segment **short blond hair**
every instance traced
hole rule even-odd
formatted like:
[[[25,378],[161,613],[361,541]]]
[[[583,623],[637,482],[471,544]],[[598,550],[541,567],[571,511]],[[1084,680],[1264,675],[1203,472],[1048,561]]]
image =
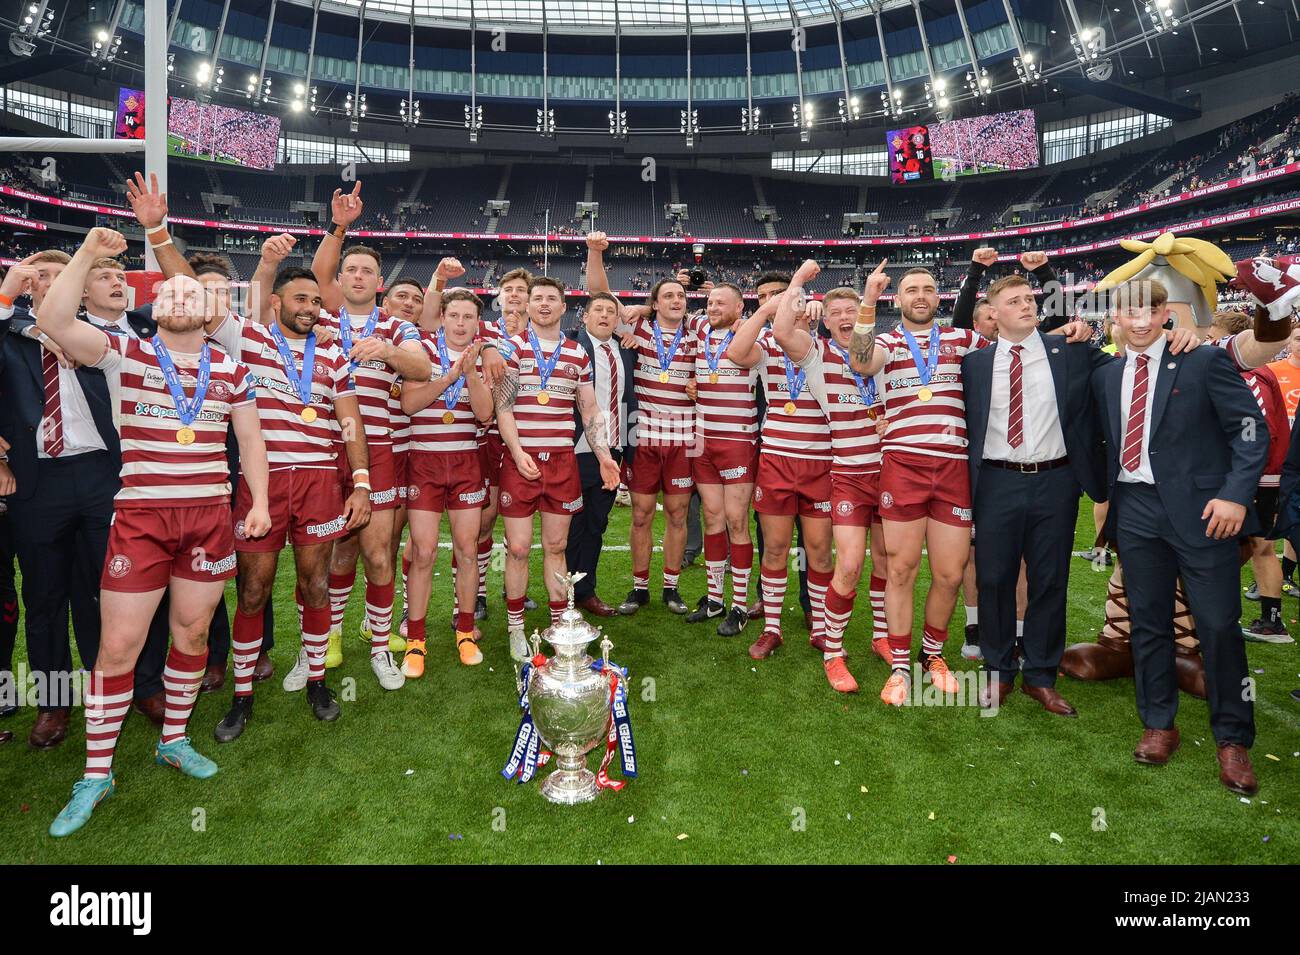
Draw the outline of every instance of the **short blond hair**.
[[[856,304],[860,302],[860,297],[856,290],[850,287],[845,286],[841,286],[832,289],[823,295],[823,303],[824,307],[828,307],[831,302],[837,300],[851,300]]]
[[[121,271],[125,271],[123,264],[116,259],[111,257],[101,257],[94,260],[90,267],[92,271],[99,269],[105,269]]]

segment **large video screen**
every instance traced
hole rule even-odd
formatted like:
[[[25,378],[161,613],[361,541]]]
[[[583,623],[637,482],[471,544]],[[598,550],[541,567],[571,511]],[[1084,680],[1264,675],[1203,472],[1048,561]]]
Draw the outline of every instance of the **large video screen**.
[[[281,126],[280,118],[215,104],[202,104],[177,96],[169,99],[168,132],[168,152],[172,155],[270,171],[275,166]]]
[[[114,138],[127,139],[145,139],[145,96],[143,91],[127,88],[119,88],[119,92],[115,117]]]
[[[934,178],[948,180],[970,175],[1028,169],[1039,166],[1039,147],[1033,110],[1020,110],[939,123],[929,127],[929,140],[933,155]]]
[[[886,136],[891,180],[895,184],[929,181],[934,177],[932,149],[928,126],[919,125],[888,131]]]

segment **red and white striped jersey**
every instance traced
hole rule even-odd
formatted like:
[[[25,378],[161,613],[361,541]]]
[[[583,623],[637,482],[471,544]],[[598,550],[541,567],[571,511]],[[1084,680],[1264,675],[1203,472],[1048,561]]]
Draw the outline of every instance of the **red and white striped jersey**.
[[[939,359],[928,385],[930,399],[922,402],[920,395],[923,388],[915,362],[901,328],[881,334],[876,342],[889,353],[883,370],[885,407],[888,426],[882,442],[882,452],[899,451],[938,457],[964,459],[967,455],[967,438],[961,361],[964,355],[992,343],[973,330],[939,326]],[[927,331],[913,335],[924,361],[928,361],[931,333]]]
[[[696,415],[698,433],[704,440],[754,440],[758,428],[757,401],[754,389],[759,376],[758,369],[739,366],[725,357],[727,337],[737,326],[717,330],[706,320],[700,320],[694,329],[696,358],[695,379],[697,388]],[[716,357],[716,371],[710,366],[706,349]]]
[[[787,377],[786,356],[769,327],[760,332],[756,345],[764,355],[760,365],[767,403],[766,416],[762,424],[760,450],[764,454],[774,454],[831,461],[831,442],[829,424],[821,405],[804,382],[793,399]],[[796,377],[801,373],[792,360],[789,367]],[[791,400],[795,406],[792,413],[785,409]]]
[[[493,344],[503,359],[508,361],[514,349],[511,337],[505,334],[503,330],[505,325],[504,317],[498,314],[490,319],[486,317],[482,318],[479,323],[479,330],[475,340]],[[485,443],[488,435],[500,435],[495,419],[486,426],[480,426],[478,430],[479,443]]]
[[[844,472],[877,472],[881,464],[881,442],[876,426],[877,419],[884,415],[880,375],[863,379],[863,389],[859,389],[848,361],[831,340],[814,335],[812,346],[799,362],[807,376],[807,386],[823,409],[829,421],[832,451],[832,470]]]
[[[640,318],[631,330],[636,340],[633,380],[637,403],[636,441],[640,443],[652,443],[658,446],[692,445],[695,437],[695,404],[687,394],[686,388],[694,379],[698,338],[695,332],[699,319],[688,316],[681,323],[682,336],[666,370],[661,365],[654,338],[654,322]],[[659,328],[665,357],[669,354],[678,329]]]
[[[517,372],[519,384],[513,410],[521,445],[525,451],[573,451],[575,444],[575,410],[577,390],[582,386],[594,384],[591,364],[586,352],[577,342],[562,336],[559,342],[539,340],[545,360],[549,362],[558,347],[561,351],[546,385],[547,403],[539,403],[538,396],[542,390],[537,357],[527,336],[517,336],[510,341],[514,348],[513,355],[507,361],[507,370]]]
[[[210,377],[208,391],[193,423],[194,441],[183,445],[176,440],[182,426],[151,342],[105,332],[106,351],[95,367],[118,375],[120,406],[115,416],[121,440],[122,460],[122,486],[116,497],[116,506],[157,507],[197,506],[229,503],[231,492],[226,454],[227,429],[233,408],[253,404],[256,398],[248,368],[214,344],[210,347]],[[194,394],[199,353],[172,353],[180,381],[188,398]]]
[[[311,405],[317,416],[310,424],[302,419],[303,404],[295,386],[289,382],[277,345],[269,327],[249,320],[231,316],[211,336],[229,355],[237,355],[250,372],[252,386],[256,388],[257,405],[271,471],[292,467],[330,469],[337,468],[337,427],[334,403],[337,397],[355,394],[348,380],[347,364],[336,341],[316,346],[313,360]],[[295,357],[297,370],[301,371],[305,340],[284,336]]]
[[[479,427],[470,403],[468,383],[466,382],[449,409],[446,398],[451,394],[452,388],[436,399],[426,408],[410,416],[410,450],[421,452],[438,451],[476,451]],[[446,372],[441,366],[436,341],[436,333],[422,332],[422,341],[431,354],[435,380]],[[448,362],[453,363],[460,358],[461,352],[447,345]],[[453,420],[447,423],[445,416],[450,411]],[[476,372],[482,366],[476,365]]]
[[[353,370],[351,360],[346,362],[350,369],[369,443],[392,443],[392,423],[389,410],[389,399],[394,396],[394,390],[400,397],[400,386],[397,372],[382,360],[372,360],[358,363]],[[408,341],[419,341],[419,330],[410,323],[381,311],[372,335],[397,346]],[[349,315],[353,345],[359,341],[369,320],[369,315]],[[331,315],[327,324],[339,332],[338,315]],[[337,340],[342,348],[341,336]]]
[[[403,379],[399,378],[394,382],[398,387],[398,395],[394,396],[390,391],[388,403],[388,408],[392,440],[392,449],[394,453],[400,453],[409,450],[411,442],[411,419],[402,411],[400,397],[400,389]]]

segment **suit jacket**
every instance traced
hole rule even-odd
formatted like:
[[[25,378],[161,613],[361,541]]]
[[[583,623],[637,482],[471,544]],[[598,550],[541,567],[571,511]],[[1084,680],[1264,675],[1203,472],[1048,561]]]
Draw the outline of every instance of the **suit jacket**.
[[[29,499],[36,492],[39,431],[45,401],[41,344],[20,334],[20,328],[31,323],[30,314],[17,311],[11,321],[10,331],[0,343],[0,432],[10,444],[9,463],[18,487],[12,498],[20,501]],[[120,463],[120,441],[113,420],[109,389],[103,372],[93,368],[79,367],[75,373],[84,393],[95,426],[110,455]]]
[[[1149,455],[1156,489],[1176,534],[1185,545],[1203,547],[1220,543],[1204,536],[1208,522],[1200,517],[1207,503],[1215,498],[1231,501],[1248,508],[1241,535],[1259,534],[1260,527],[1253,503],[1268,454],[1269,438],[1268,426],[1252,394],[1225,350],[1215,347],[1203,346],[1176,356],[1165,349],[1156,381],[1150,420],[1146,422]],[[1107,476],[1112,498],[1118,481],[1125,422],[1121,421],[1124,360],[1117,360],[1101,366],[1091,377],[1107,448]],[[1115,541],[1116,508],[1109,509],[1105,531],[1108,539]]]
[[[1047,336],[1036,330],[1045,347],[1054,387],[1059,418],[1068,457],[1077,482],[1084,492],[1095,501],[1105,501],[1107,489],[1097,416],[1090,386],[1092,371],[1114,359],[1085,343],[1069,343],[1060,335]],[[963,358],[962,367],[972,501],[977,486],[990,410],[996,344],[969,353]]]
[[[622,371],[620,379],[621,395],[620,400],[623,412],[622,428],[620,436],[622,449],[629,449],[630,443],[628,439],[637,403],[633,379],[636,356],[632,350],[620,348],[619,352],[622,362]],[[576,341],[584,348],[592,365],[594,382],[596,363],[605,359],[596,356],[596,344],[583,326],[579,326],[564,333],[571,340]],[[575,405],[575,444],[584,431],[580,413]]]

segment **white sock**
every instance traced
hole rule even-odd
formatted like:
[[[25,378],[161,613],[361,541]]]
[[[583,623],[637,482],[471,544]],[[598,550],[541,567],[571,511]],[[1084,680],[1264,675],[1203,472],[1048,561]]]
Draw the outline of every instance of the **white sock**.
[[[978,606],[965,605],[966,625],[969,626],[978,625]]]

